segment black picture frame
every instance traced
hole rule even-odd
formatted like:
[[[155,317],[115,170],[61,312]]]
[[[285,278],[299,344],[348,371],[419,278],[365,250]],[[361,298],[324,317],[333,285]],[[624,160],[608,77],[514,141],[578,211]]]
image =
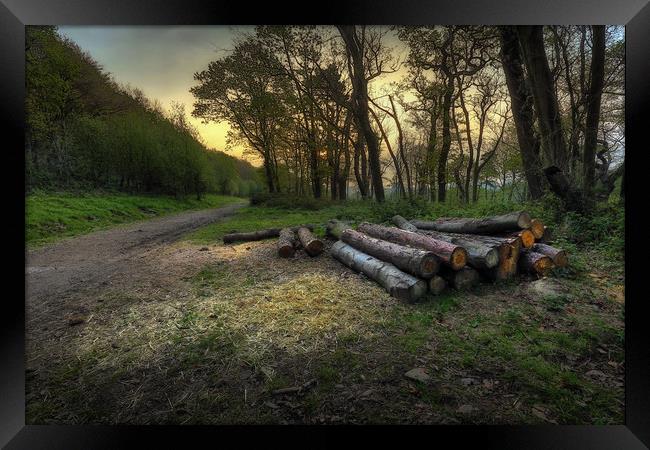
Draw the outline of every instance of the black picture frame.
[[[0,0],[0,122],[6,129],[0,140],[4,145],[2,179],[3,185],[5,240],[10,246],[2,245],[7,263],[3,272],[12,289],[5,289],[0,308],[2,357],[0,361],[0,444],[9,448],[119,448],[141,442],[153,447],[156,440],[164,446],[188,446],[193,440],[206,438],[213,444],[226,445],[225,434],[243,444],[252,438],[251,430],[238,427],[157,427],[47,426],[25,425],[24,335],[25,327],[24,296],[24,270],[19,261],[25,257],[24,236],[24,63],[24,25],[164,25],[277,23],[282,24],[306,23],[323,24],[350,23],[383,24],[622,24],[626,27],[626,144],[631,151],[627,151],[626,201],[626,286],[625,325],[626,375],[625,426],[504,426],[372,427],[358,431],[368,438],[382,441],[395,432],[441,445],[441,438],[456,445],[471,444],[482,447],[509,448],[579,448],[602,449],[647,448],[650,444],[650,352],[644,274],[645,223],[642,210],[647,203],[643,185],[647,156],[650,151],[646,129],[650,123],[650,7],[647,0],[551,0],[540,2],[515,0],[483,1],[477,0],[392,2],[388,0],[341,1],[320,3],[310,11],[305,2],[295,5],[272,2],[256,5],[250,2],[181,0],[165,1],[85,0]],[[327,444],[321,435],[350,428],[332,427],[285,427],[292,439],[283,439],[283,445],[302,441],[310,446]],[[256,427],[252,430],[264,435],[278,428]]]

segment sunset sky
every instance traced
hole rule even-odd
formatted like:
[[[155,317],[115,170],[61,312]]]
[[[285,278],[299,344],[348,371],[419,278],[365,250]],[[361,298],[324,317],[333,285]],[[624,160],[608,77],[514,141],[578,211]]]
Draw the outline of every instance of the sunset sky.
[[[210,62],[224,55],[233,45],[233,38],[238,32],[254,30],[252,26],[60,26],[60,32],[75,42],[101,64],[106,71],[112,74],[117,82],[139,88],[151,99],[157,99],[165,108],[169,108],[172,100],[185,104],[187,115],[191,113],[194,99],[189,90],[195,83],[193,77],[194,73],[205,69]],[[232,155],[241,156],[243,148],[228,148],[226,141],[228,125],[224,123],[202,124],[199,119],[191,118],[191,122],[195,125],[209,147],[227,151]],[[405,53],[395,35],[390,35],[387,40],[388,45],[396,48],[395,55],[404,57]],[[378,83],[387,83],[398,79],[402,76],[401,72],[387,75]]]

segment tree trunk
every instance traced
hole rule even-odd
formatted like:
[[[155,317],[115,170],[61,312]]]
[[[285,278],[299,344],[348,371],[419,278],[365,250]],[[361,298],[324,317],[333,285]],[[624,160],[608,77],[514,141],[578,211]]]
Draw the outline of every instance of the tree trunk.
[[[446,265],[450,267],[454,270],[458,270],[465,266],[468,256],[465,249],[457,245],[447,242],[434,239],[417,233],[401,230],[397,228],[378,225],[365,222],[358,226],[357,230],[376,238],[399,244],[427,250],[433,253]]]
[[[355,176],[358,186],[361,197],[364,199],[368,197],[368,187],[366,182],[365,167],[365,152],[363,144],[361,140],[363,138],[359,137],[354,142],[354,167],[353,167]]]
[[[526,273],[535,273],[544,276],[548,275],[548,274],[553,267],[553,262],[550,257],[533,251],[523,250],[521,253],[519,260],[519,270]]]
[[[375,197],[378,202],[383,202],[385,198],[382,178],[381,173],[379,143],[370,124],[368,106],[368,90],[363,57],[364,57],[363,41],[360,41],[357,35],[355,25],[350,26],[337,26],[344,41],[351,61],[350,70],[350,75],[353,90],[352,94],[353,100],[352,102],[353,110],[359,129],[363,134],[367,146],[372,180]]]
[[[569,210],[579,212],[585,212],[585,204],[582,192],[572,186],[569,180],[563,171],[559,168],[555,166],[551,166],[544,169],[544,172],[552,192],[560,198],[563,202],[565,207]]]
[[[428,280],[428,284],[429,290],[433,295],[438,295],[442,293],[446,289],[447,285],[446,280],[442,277],[438,275],[434,275],[431,279]]]
[[[445,202],[446,198],[446,185],[447,181],[446,174],[448,157],[451,146],[451,129],[450,131],[451,116],[452,100],[454,88],[454,78],[448,75],[447,80],[446,88],[443,99],[442,124],[442,145],[438,160],[437,177],[438,175],[438,202]]]
[[[584,148],[583,155],[583,190],[586,200],[592,203],[594,199],[595,167],[595,159],[597,140],[597,135],[600,115],[601,99],[604,81],[605,49],[605,25],[592,25],[593,44],[592,47],[591,78],[588,97],[587,98],[587,114],[585,126]]]
[[[510,26],[500,27],[501,33],[501,59],[510,96],[513,115],[524,172],[529,189],[530,197],[535,200],[543,196],[543,179],[541,162],[539,158],[540,142],[534,128],[533,99],[526,81],[522,65],[522,59],[520,54],[519,43],[515,28]]]
[[[427,286],[426,282],[406,273],[402,272],[393,265],[375,258],[360,251],[341,241],[337,241],[330,249],[331,254],[342,263],[356,271],[364,274],[381,285],[393,297],[410,302],[414,302],[427,293]]]
[[[412,220],[411,223],[419,229],[456,233],[477,234],[486,234],[513,231],[530,228],[530,216],[524,210],[502,215],[476,219],[468,218],[440,218],[434,221],[428,221]]]
[[[295,231],[289,228],[285,228],[280,231],[278,240],[277,244],[279,256],[286,258],[294,257],[295,252],[295,248],[297,244],[297,239]]]
[[[547,256],[551,258],[555,266],[560,267],[566,267],[568,264],[568,258],[566,253],[563,249],[558,249],[549,245],[541,243],[537,243],[530,249],[534,252],[542,254]]]
[[[347,229],[341,233],[341,240],[350,245],[363,252],[387,262],[391,263],[403,271],[418,277],[428,279],[437,273],[440,265],[437,257],[431,252],[404,246],[371,237],[357,231],[351,229]]]
[[[348,223],[340,221],[335,219],[332,219],[327,222],[326,229],[327,234],[340,240],[342,232],[348,229],[352,228]]]
[[[568,165],[566,144],[562,127],[560,111],[553,77],[549,67],[548,60],[545,52],[543,34],[543,26],[518,26],[517,31],[523,51],[526,68],[530,79],[534,102],[542,137],[543,146],[545,150],[548,165],[554,165],[565,171]]]
[[[464,267],[460,270],[456,271],[450,270],[447,268],[443,268],[440,273],[443,278],[448,282],[450,286],[457,290],[466,290],[470,289],[478,284],[480,280],[479,273],[474,269],[470,267]]]
[[[324,246],[322,241],[314,236],[312,232],[308,228],[304,227],[300,227],[297,232],[298,237],[303,247],[307,253],[311,256],[316,256],[322,253]]]

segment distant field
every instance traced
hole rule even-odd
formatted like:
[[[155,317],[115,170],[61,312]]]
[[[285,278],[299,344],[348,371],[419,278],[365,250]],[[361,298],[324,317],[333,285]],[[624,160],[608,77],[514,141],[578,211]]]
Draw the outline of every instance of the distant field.
[[[26,244],[31,247],[42,245],[67,237],[74,236],[109,227],[113,225],[126,223],[183,211],[222,207],[233,203],[244,202],[242,198],[209,194],[198,200],[193,196],[182,199],[165,196],[149,196],[114,193],[90,193],[86,194],[70,193],[39,193],[30,194],[26,199]]]

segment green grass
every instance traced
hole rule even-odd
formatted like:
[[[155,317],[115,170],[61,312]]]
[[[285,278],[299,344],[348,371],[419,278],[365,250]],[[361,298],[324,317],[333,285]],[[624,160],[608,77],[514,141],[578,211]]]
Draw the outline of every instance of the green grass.
[[[240,198],[209,194],[198,200],[194,197],[179,199],[167,196],[155,196],[133,195],[118,193],[54,193],[36,192],[26,197],[26,241],[28,246],[33,247],[112,226],[183,211],[222,207],[230,204],[245,201]]]

